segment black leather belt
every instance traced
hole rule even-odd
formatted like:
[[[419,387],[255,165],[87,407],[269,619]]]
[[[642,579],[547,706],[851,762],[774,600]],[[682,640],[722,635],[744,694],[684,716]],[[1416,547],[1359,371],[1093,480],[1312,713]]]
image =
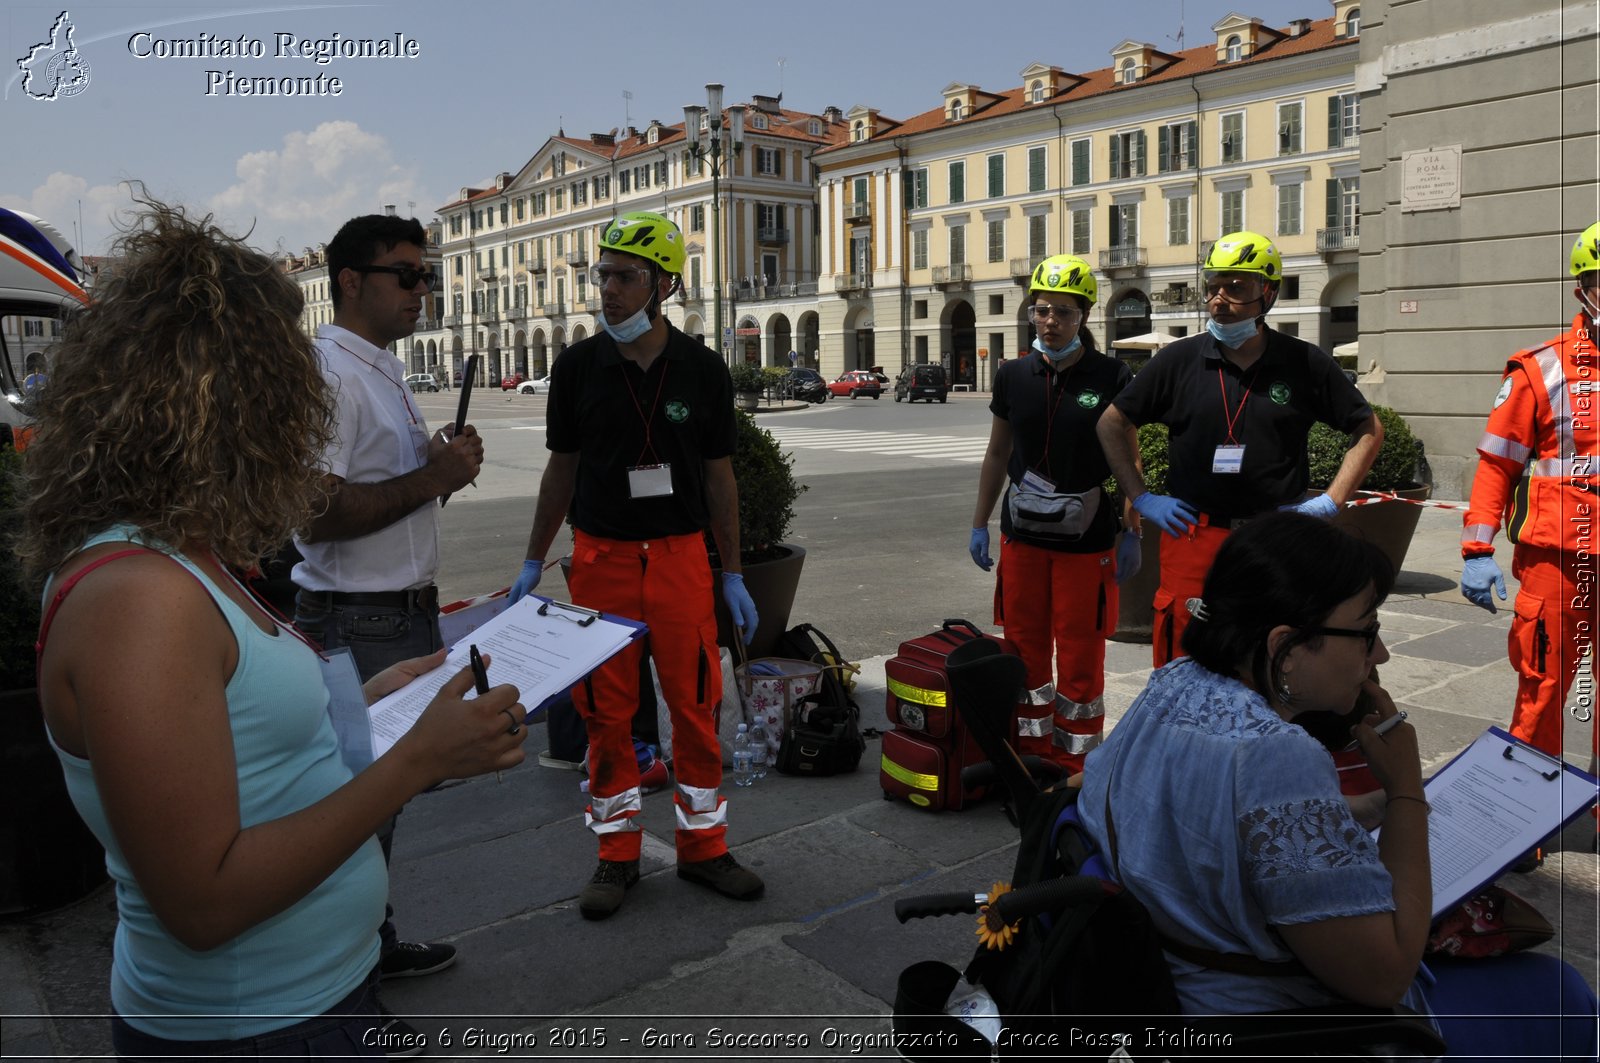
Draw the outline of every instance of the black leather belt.
[[[432,610],[438,607],[438,594],[436,586],[430,584],[425,587],[407,590],[386,592],[328,592],[299,589],[298,596],[309,604],[324,606],[372,606],[411,610]]]
[[[1208,526],[1232,530],[1236,530],[1262,514],[1244,517],[1229,517],[1218,514],[1202,513]]]

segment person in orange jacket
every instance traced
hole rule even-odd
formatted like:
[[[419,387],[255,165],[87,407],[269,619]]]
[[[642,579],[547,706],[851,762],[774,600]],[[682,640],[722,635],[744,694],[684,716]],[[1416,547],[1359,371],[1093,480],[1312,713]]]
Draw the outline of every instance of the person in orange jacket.
[[[1512,573],[1520,582],[1509,637],[1509,659],[1519,678],[1511,734],[1556,757],[1562,754],[1562,710],[1585,648],[1592,652],[1596,615],[1594,555],[1597,511],[1600,507],[1596,409],[1600,372],[1596,362],[1595,331],[1600,314],[1600,221],[1578,237],[1569,259],[1580,309],[1569,330],[1536,347],[1517,352],[1508,361],[1482,439],[1461,541],[1464,562],[1460,588],[1466,599],[1495,613],[1491,592],[1506,600],[1505,578],[1494,556],[1493,537],[1505,521],[1507,536],[1514,544]],[[1593,717],[1593,690],[1581,691],[1573,715],[1585,723]]]

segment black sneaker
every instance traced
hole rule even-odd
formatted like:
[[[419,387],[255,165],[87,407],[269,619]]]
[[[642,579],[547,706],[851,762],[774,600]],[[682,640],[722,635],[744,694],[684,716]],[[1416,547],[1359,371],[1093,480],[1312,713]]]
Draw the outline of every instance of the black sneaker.
[[[381,956],[380,969],[382,979],[422,976],[432,974],[449,967],[456,961],[457,949],[449,944],[409,942],[397,942],[396,946]]]
[[[626,891],[639,881],[639,861],[614,861],[601,859],[590,883],[584,887],[579,896],[579,908],[583,918],[590,920],[601,920],[613,914],[621,907]]]
[[[379,1002],[379,1023],[375,1045],[382,1047],[387,1058],[398,1059],[418,1056],[426,1052],[426,1037],[404,1020],[395,1015]]]
[[[755,900],[764,893],[764,883],[755,873],[739,865],[731,853],[725,853],[709,860],[677,863],[677,874],[680,878],[706,886],[725,896],[740,900]]]

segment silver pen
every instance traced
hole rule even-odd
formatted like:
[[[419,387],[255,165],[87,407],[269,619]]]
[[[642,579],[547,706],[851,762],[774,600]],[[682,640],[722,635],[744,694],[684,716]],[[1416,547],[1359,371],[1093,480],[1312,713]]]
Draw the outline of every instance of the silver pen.
[[[1407,719],[1408,713],[1404,710],[1399,710],[1396,714],[1381,721],[1373,729],[1374,733],[1380,736],[1385,734],[1399,724]]]

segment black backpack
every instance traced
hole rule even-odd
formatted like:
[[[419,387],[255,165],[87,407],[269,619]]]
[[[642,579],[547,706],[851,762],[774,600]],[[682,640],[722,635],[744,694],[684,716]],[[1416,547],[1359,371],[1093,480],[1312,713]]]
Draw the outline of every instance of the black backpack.
[[[825,776],[856,771],[866,746],[859,724],[859,707],[851,696],[845,681],[852,667],[828,637],[810,624],[799,624],[778,637],[773,656],[810,661],[824,666],[816,690],[798,702],[780,737],[775,769],[784,775]]]

